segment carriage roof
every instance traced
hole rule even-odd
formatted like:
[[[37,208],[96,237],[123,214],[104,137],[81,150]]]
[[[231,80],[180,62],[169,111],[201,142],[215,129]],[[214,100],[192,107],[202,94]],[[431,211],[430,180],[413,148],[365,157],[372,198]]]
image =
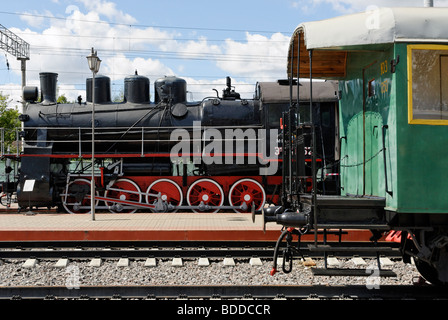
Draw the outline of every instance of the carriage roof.
[[[297,59],[298,39],[300,34],[301,49],[300,54],[300,77],[309,77],[309,67],[308,50],[313,49],[313,78],[344,78],[346,70],[347,53],[351,51],[364,50],[382,50],[391,44],[401,42],[424,43],[435,43],[448,44],[448,8],[433,8],[378,8],[359,13],[318,21],[302,23],[296,28],[290,41],[287,69],[288,74],[297,77]]]
[[[279,81],[277,82],[257,82],[257,89],[260,95],[260,99],[265,103],[290,103],[290,86]],[[314,82],[312,87],[313,101],[318,102],[333,102],[338,101],[338,85],[336,81],[320,81],[318,82]],[[310,101],[310,83],[305,81],[300,83],[299,91],[300,101]],[[292,93],[292,98],[295,102],[297,98],[297,90],[295,84]]]

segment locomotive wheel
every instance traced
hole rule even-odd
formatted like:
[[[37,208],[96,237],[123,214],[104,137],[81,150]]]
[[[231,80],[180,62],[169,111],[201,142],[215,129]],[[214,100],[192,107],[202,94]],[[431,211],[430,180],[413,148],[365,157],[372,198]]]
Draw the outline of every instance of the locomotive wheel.
[[[229,192],[229,201],[230,205],[235,206],[240,206],[244,204],[248,205],[246,210],[236,209],[233,210],[238,213],[245,212],[251,212],[252,203],[256,204],[255,205],[255,210],[261,210],[265,203],[266,199],[266,195],[264,189],[261,184],[256,181],[252,179],[242,179],[234,183]]]
[[[158,199],[157,196],[152,195],[161,193],[161,200],[174,206],[178,206],[182,204],[183,197],[182,191],[178,184],[168,179],[160,179],[155,181],[147,188],[146,195],[146,203],[151,204],[156,203]],[[169,211],[172,212],[176,212],[177,209]],[[156,209],[152,211],[157,211]]]
[[[432,284],[436,286],[448,286],[448,251],[446,247],[441,248],[437,248],[435,254],[437,260],[432,263],[427,262],[420,259],[414,259],[415,265],[417,269],[423,278]]]
[[[62,204],[65,209],[68,213],[75,214],[83,214],[92,212],[90,211],[91,202],[89,198],[85,197],[86,195],[90,195],[90,190],[91,182],[86,179],[76,179],[68,184],[66,188],[66,195],[61,196],[62,200]],[[97,206],[99,202],[97,199],[95,205]],[[84,208],[79,208],[82,207],[87,207],[90,209]],[[99,195],[97,191],[94,194]]]
[[[109,189],[105,191],[105,197],[119,200],[123,200],[137,202],[141,202],[142,197],[140,189],[136,183],[131,180],[123,178],[115,181],[113,185]],[[113,213],[135,213],[137,210],[137,208],[130,208],[117,202],[112,201],[108,202],[106,200],[106,205],[110,207],[109,211]],[[110,190],[112,189],[121,189],[119,190]]]
[[[190,206],[200,206],[201,204],[213,206],[222,206],[224,199],[224,194],[222,189],[219,184],[214,181],[210,179],[201,179],[194,182],[189,188],[187,194],[187,201]],[[204,210],[196,209],[192,209],[193,212],[209,212],[214,213],[219,211],[219,208],[215,209]]]

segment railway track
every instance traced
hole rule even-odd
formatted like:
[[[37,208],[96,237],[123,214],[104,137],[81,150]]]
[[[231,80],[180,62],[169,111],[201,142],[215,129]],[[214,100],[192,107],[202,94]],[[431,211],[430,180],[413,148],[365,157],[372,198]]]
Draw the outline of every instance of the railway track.
[[[249,258],[253,257],[272,258],[276,242],[254,241],[131,241],[31,241],[29,242],[0,242],[0,259],[41,258],[93,258],[97,257],[112,258],[126,257],[131,258],[142,258],[150,256],[157,258],[170,258],[175,257],[194,258],[205,256],[212,258],[221,258],[231,256],[237,258]],[[389,243],[387,246],[354,242],[350,243],[344,242],[344,244],[338,242],[326,245],[331,248],[333,255],[344,257],[356,255],[364,257],[374,257],[378,251],[387,257],[400,257],[399,247]],[[314,250],[312,246],[306,243],[302,243],[299,249],[304,255],[312,257],[322,256],[322,251]],[[352,249],[342,248],[343,245]]]
[[[38,242],[0,242],[0,267],[10,265],[10,278],[36,276],[38,282],[28,285],[19,285],[13,280],[7,285],[0,285],[0,300],[7,300],[180,300],[240,300],[331,300],[410,299],[448,299],[448,293],[432,286],[396,285],[382,284],[372,289],[365,285],[338,284],[324,285],[318,282],[314,284],[298,285],[300,277],[275,284],[275,277],[269,276],[275,243],[271,242],[195,241],[141,241],[137,242],[115,241],[85,241],[81,242],[63,241],[42,241]],[[130,274],[139,272],[143,273],[141,285],[134,285],[118,280],[112,285],[90,282],[90,274],[94,274],[100,267],[93,269],[89,262],[99,258],[104,261],[100,273],[111,272],[107,277],[115,277],[114,272],[119,272],[119,277],[126,277]],[[349,243],[351,248],[359,247],[358,257],[375,258],[375,250],[383,248],[372,245],[368,251],[365,243]],[[314,259],[316,264],[322,266],[322,252],[313,250],[307,243],[302,243],[300,248],[305,257]],[[222,285],[221,280],[239,273],[242,278],[251,277],[256,274],[259,278],[245,282],[235,279],[231,285]],[[333,253],[341,254],[340,258],[348,260],[354,253],[343,250],[337,251],[341,243],[332,243]],[[312,278],[311,272],[314,268],[299,267],[298,273],[307,281]],[[75,272],[81,281],[76,285],[67,285],[68,271]],[[198,267],[196,260],[205,257],[215,262],[208,268]],[[135,259],[134,264],[129,263],[126,273],[115,261],[123,258],[130,260]],[[249,266],[248,260],[256,256],[264,260],[263,265],[256,268]],[[234,269],[224,267],[220,260],[233,257],[237,263]],[[145,268],[142,262],[149,257],[157,259],[158,263],[154,268]],[[185,263],[182,268],[173,268],[170,262],[179,258],[184,259]],[[399,261],[399,251],[389,250],[384,252],[393,260]],[[26,260],[39,260],[36,267],[25,267]],[[53,260],[66,260],[64,268],[57,268]],[[48,285],[43,279],[61,278],[53,285]],[[220,275],[221,281],[214,285],[215,279],[209,273]],[[197,277],[192,281],[177,280],[183,277]],[[403,283],[413,283],[409,279]],[[157,278],[158,284],[152,285]],[[364,274],[363,280],[370,274]],[[188,274],[193,270],[193,275]],[[367,283],[365,279],[361,283]]]
[[[161,300],[165,299],[184,300],[263,300],[267,299],[274,300],[364,300],[380,299],[385,300],[448,300],[448,289],[430,286],[402,285],[384,285],[374,289],[361,285],[329,286],[316,285],[312,286],[308,285],[263,285],[243,286],[233,285],[229,286],[217,285],[187,286],[172,285],[154,286],[143,286],[82,286],[73,290],[62,286],[9,287],[0,287],[0,299],[16,300],[25,299],[38,299],[55,300],[78,299],[84,300],[99,299],[116,299]]]

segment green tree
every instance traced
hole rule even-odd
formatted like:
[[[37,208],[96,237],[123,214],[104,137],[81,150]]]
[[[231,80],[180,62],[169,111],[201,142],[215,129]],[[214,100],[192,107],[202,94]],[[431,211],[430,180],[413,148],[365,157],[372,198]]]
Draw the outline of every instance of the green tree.
[[[114,102],[123,102],[124,100],[124,94],[123,90],[120,90],[120,92],[114,96],[113,101]]]
[[[4,132],[4,147],[5,153],[10,148],[10,152],[15,152],[16,148],[17,148],[16,143],[16,128],[20,128],[21,123],[18,118],[19,116],[19,112],[17,106],[13,107],[15,108],[8,107],[8,103],[9,95],[4,95],[0,91],[0,127]]]
[[[60,95],[57,99],[57,103],[61,104],[65,104],[68,103],[68,99],[65,96],[65,94]]]

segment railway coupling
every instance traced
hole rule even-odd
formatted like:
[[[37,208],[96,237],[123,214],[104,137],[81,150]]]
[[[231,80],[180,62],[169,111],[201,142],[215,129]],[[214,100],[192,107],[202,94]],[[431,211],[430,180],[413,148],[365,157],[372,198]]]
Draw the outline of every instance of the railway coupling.
[[[292,271],[294,254],[300,256],[304,259],[304,257],[300,249],[301,237],[304,234],[308,232],[310,223],[310,216],[309,212],[303,212],[286,209],[282,206],[271,206],[262,210],[262,216],[264,229],[267,222],[275,222],[284,226],[283,230],[276,243],[274,252],[273,267],[270,273],[273,276],[277,271],[277,261],[279,254],[281,244],[284,239],[286,242],[286,246],[282,251],[282,269],[284,273],[288,273]],[[297,235],[298,239],[297,246],[293,246],[293,235]],[[254,213],[253,215],[253,221],[255,218]]]

